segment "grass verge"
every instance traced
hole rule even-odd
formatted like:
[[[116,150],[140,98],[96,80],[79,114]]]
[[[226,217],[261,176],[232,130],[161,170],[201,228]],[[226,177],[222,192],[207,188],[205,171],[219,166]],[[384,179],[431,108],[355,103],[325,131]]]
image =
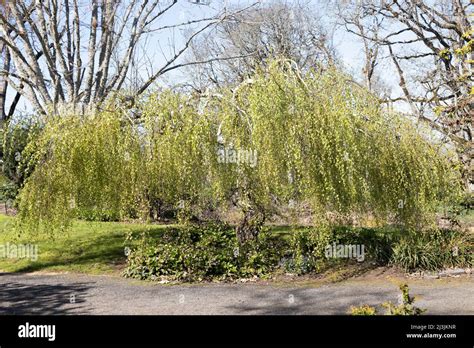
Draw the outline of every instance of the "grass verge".
[[[38,258],[35,262],[29,258],[16,258],[0,257],[0,270],[7,272],[32,272],[37,271],[64,272],[68,271],[73,272],[93,274],[119,274],[126,262],[126,257],[124,252],[125,240],[128,233],[139,234],[146,230],[150,236],[158,236],[168,226],[105,222],[97,222],[75,221],[70,231],[66,235],[57,236],[53,239],[47,237],[35,240],[15,235],[12,229],[14,218],[9,216],[0,215],[0,245],[13,244],[30,244],[37,245],[38,251]]]

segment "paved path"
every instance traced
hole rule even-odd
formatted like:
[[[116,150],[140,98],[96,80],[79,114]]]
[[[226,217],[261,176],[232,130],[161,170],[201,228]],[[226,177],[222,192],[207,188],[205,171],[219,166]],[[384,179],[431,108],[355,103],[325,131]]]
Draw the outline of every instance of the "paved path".
[[[44,274],[20,274],[0,273],[0,314],[191,314],[345,314],[351,305],[369,304],[373,305],[388,301],[396,302],[399,292],[396,282],[383,279],[367,280],[348,280],[333,284],[306,286],[283,284],[217,284],[167,285],[129,280],[116,277],[67,274],[52,275]],[[428,308],[427,314],[474,314],[474,278],[456,278],[438,280],[432,279],[408,281],[412,295],[416,295],[418,307]]]

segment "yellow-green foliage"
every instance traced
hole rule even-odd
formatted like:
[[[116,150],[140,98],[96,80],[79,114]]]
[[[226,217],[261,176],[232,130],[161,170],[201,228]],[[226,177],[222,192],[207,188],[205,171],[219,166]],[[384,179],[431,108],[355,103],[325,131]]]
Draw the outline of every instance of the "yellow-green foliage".
[[[420,315],[426,311],[426,309],[422,309],[414,305],[415,299],[409,295],[409,289],[407,284],[402,284],[399,286],[401,293],[401,304],[396,305],[389,301],[381,305],[387,309],[387,315]]]
[[[286,202],[290,199],[308,199],[314,203],[314,207],[325,211],[354,212],[370,212],[385,220],[391,215],[408,224],[419,222],[426,212],[432,211],[441,200],[453,197],[459,188],[457,174],[452,168],[446,156],[441,154],[439,146],[429,143],[413,123],[397,114],[384,112],[375,98],[369,92],[350,81],[349,77],[333,69],[311,72],[302,77],[288,61],[276,61],[268,70],[257,75],[232,94],[228,93],[219,104],[219,112],[224,123],[224,139],[238,147],[255,149],[258,154],[258,163],[255,169],[232,167],[236,186],[240,182],[251,182],[253,190],[259,191],[256,195],[268,205],[275,196]]]
[[[25,157],[31,160],[24,164],[32,173],[20,193],[19,200],[20,221],[28,223],[23,228],[29,227],[34,232],[49,232],[66,227],[71,217],[78,216],[94,219],[116,219],[128,213],[139,194],[137,189],[141,165],[140,146],[137,131],[128,123],[112,112],[104,112],[91,116],[79,117],[75,115],[67,115],[49,120],[40,137],[29,144],[25,151],[35,155]]]
[[[356,315],[369,316],[376,315],[376,308],[368,305],[362,305],[364,306],[356,307],[352,306],[350,309],[350,314],[352,315]]]
[[[409,289],[407,284],[400,284],[399,288],[401,292],[401,299],[400,304],[396,305],[389,301],[382,304],[382,307],[386,307],[386,311],[385,315],[420,315],[427,310],[414,306],[415,298],[409,295]],[[378,315],[377,308],[367,305],[363,305],[359,307],[352,306],[350,309],[350,315]]]
[[[152,200],[176,206],[181,201],[196,204],[226,200],[236,192],[250,205],[257,205],[266,209],[276,201],[285,205],[291,199],[312,201],[315,214],[328,211],[345,212],[370,212],[383,221],[394,218],[410,226],[422,223],[439,204],[455,197],[459,189],[458,173],[453,168],[448,151],[442,154],[439,145],[426,140],[428,136],[403,117],[383,111],[374,96],[334,69],[314,70],[302,76],[290,62],[278,60],[234,90],[221,90],[203,104],[203,100],[170,92],[155,93],[141,102],[139,123],[133,121],[118,108],[88,116],[67,115],[50,119],[39,137],[27,146],[29,163],[23,163],[32,173],[19,195],[20,223],[32,231],[51,230],[65,227],[72,217],[111,219],[142,216]],[[218,151],[222,146],[239,150],[254,151],[257,155],[255,166],[248,163],[218,163]]]
[[[177,205],[179,201],[196,203],[199,197],[204,195],[209,188],[209,170],[211,163],[216,161],[215,150],[215,134],[212,123],[206,116],[200,115],[197,111],[196,101],[174,93],[166,91],[159,94],[152,94],[143,105],[144,150],[142,164],[142,170],[146,173],[144,180],[149,196],[171,205]]]

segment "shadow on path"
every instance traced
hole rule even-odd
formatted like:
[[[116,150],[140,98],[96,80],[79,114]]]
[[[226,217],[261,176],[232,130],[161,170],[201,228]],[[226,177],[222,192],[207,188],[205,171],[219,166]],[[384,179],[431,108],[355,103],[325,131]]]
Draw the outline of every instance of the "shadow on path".
[[[0,315],[53,315],[76,314],[87,314],[91,311],[86,306],[87,292],[94,283],[77,283],[64,285],[60,284],[32,284],[25,282],[2,281],[2,274],[0,274]]]
[[[289,289],[278,294],[278,296],[269,296],[262,292],[258,292],[251,295],[248,300],[243,303],[225,307],[234,314],[280,315],[345,315],[349,314],[350,306],[359,306],[365,304],[376,306],[388,300],[396,300],[396,290],[388,289],[379,289],[375,292],[368,289],[365,292],[360,290],[354,293],[333,287],[329,287],[313,291],[306,289]]]

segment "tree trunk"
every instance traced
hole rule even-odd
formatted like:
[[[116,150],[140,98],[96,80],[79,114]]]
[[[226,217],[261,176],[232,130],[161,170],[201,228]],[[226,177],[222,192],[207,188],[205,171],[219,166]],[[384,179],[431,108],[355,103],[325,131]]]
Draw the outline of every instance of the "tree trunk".
[[[265,215],[260,209],[256,208],[251,208],[244,211],[244,215],[243,219],[237,227],[236,232],[237,238],[240,244],[244,244],[246,242],[250,240],[256,239],[264,224],[265,220]]]
[[[7,119],[6,108],[6,101],[7,83],[7,79],[2,73],[0,76],[0,121],[4,121]],[[10,55],[8,50],[2,42],[0,45],[0,51],[2,55],[2,70],[9,72],[10,68]]]

